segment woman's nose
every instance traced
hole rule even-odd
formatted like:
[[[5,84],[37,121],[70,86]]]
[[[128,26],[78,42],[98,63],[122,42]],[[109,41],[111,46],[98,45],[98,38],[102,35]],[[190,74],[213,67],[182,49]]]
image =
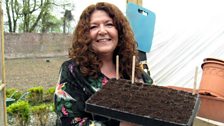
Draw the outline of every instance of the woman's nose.
[[[105,26],[101,25],[99,29],[99,34],[106,34],[107,32],[105,28]]]

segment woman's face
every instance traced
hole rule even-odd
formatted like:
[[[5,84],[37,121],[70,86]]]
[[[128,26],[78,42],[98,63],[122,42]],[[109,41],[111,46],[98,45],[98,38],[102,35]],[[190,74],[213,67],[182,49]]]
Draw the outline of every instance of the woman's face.
[[[93,12],[90,19],[90,36],[92,40],[92,42],[91,44],[95,52],[99,55],[103,54],[104,55],[113,55],[113,53],[118,43],[118,33],[117,29],[116,29],[112,19],[111,19],[105,11],[99,10],[97,10]]]

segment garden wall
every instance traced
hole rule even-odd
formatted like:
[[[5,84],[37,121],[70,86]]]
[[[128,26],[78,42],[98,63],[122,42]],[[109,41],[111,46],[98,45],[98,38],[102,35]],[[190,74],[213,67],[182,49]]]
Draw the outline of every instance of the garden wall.
[[[68,54],[68,50],[70,46],[71,40],[71,34],[53,33],[5,33],[5,58],[11,59],[12,58],[19,58],[48,57],[63,56]]]

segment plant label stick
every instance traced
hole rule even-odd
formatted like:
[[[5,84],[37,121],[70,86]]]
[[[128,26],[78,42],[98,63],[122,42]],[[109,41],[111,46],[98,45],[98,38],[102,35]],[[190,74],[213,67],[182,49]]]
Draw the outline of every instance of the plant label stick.
[[[132,67],[132,78],[131,82],[133,85],[134,82],[134,80],[135,76],[134,78],[135,74],[134,76],[135,72],[135,56],[133,56]]]
[[[192,92],[193,96],[196,92],[196,89],[197,79],[198,67],[196,65],[195,72],[194,82],[193,89],[193,94]]]
[[[120,79],[119,78],[119,56],[117,54],[116,59],[116,80]]]

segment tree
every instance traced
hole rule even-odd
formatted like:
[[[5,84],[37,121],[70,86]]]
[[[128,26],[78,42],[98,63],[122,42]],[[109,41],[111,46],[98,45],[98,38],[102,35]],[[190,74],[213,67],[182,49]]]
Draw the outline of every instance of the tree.
[[[46,17],[44,16],[50,13],[51,5],[52,5],[50,0],[40,0],[39,2],[35,0],[31,4],[30,0],[23,0],[23,7],[22,11],[23,23],[22,23],[23,25],[22,30],[23,28],[23,32],[33,32],[38,25],[39,22],[42,18]],[[37,16],[34,16],[34,12],[38,12]],[[32,21],[31,19],[32,17]]]
[[[56,5],[53,0],[5,0],[6,10],[8,21],[7,21],[9,32],[18,32],[16,31],[23,32],[51,32],[55,30],[58,32],[62,32],[60,30],[63,25],[63,21],[62,21],[52,14],[52,8],[55,6],[64,6],[62,5]]]
[[[19,4],[17,0],[11,0],[9,3],[9,0],[5,0],[6,5],[6,9],[8,21],[9,32],[15,32],[17,27],[17,21],[19,18]]]
[[[64,16],[63,19],[63,33],[66,33],[66,26],[69,26],[69,20],[70,22],[73,18],[72,14],[70,10],[65,10]]]
[[[65,33],[70,32],[69,28],[71,27],[71,21],[75,19],[74,18],[72,14],[72,11],[70,10],[73,10],[75,6],[72,4],[70,0],[63,0],[63,3],[57,4],[55,2],[55,5],[63,7],[63,13],[62,11],[63,15],[62,19],[63,21],[63,33]]]

